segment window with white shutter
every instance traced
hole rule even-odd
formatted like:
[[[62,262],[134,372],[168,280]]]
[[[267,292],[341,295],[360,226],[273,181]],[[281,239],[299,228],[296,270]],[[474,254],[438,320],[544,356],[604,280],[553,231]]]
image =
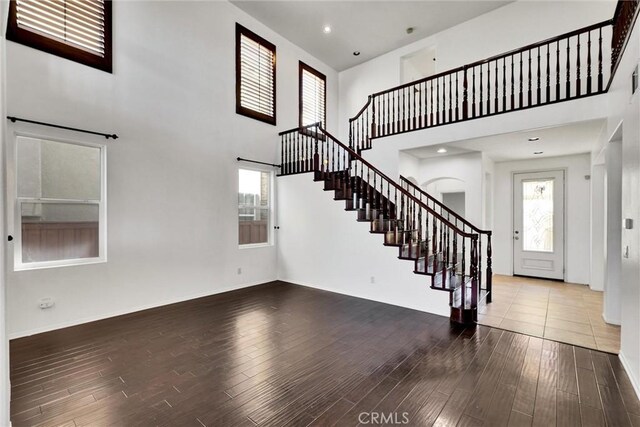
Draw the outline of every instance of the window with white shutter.
[[[34,48],[108,72],[112,72],[111,43],[111,0],[10,0],[9,19],[7,30],[7,39]]]
[[[236,112],[243,115],[275,125],[276,121],[276,49],[274,45],[242,26],[236,23]]]
[[[323,128],[326,128],[326,76],[313,68],[300,61],[299,66],[299,123],[300,127],[320,122]]]

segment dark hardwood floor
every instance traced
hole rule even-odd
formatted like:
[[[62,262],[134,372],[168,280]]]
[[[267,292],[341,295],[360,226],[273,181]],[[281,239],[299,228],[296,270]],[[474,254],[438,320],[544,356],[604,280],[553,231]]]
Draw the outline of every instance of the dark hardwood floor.
[[[464,328],[449,325],[449,318],[279,282],[254,287],[11,341],[12,425],[66,426],[139,425],[185,426],[281,426],[286,425],[343,426],[391,424],[453,426],[640,426],[640,404],[616,356],[488,327]]]

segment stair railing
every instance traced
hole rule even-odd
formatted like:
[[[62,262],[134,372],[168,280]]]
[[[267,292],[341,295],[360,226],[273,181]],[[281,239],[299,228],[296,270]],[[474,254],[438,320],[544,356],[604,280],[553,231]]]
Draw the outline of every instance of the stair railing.
[[[400,182],[403,188],[404,188],[426,205],[431,207],[434,211],[439,212],[442,217],[446,219],[464,232],[471,232],[479,235],[479,239],[478,243],[479,249],[479,257],[478,262],[480,271],[482,271],[482,254],[486,251],[486,279],[484,289],[482,284],[483,277],[479,276],[479,286],[488,292],[487,299],[487,303],[491,303],[492,295],[492,231],[480,229],[470,222],[452,210],[443,203],[401,175]],[[483,246],[483,236],[485,236],[484,247]]]
[[[479,285],[482,272],[479,265],[478,233],[463,231],[363,158],[354,150],[343,144],[318,124],[314,124],[281,132],[281,175],[313,172],[316,180],[332,180],[354,209],[362,212],[362,219],[371,221],[377,232],[394,234],[402,243],[401,258],[416,260],[416,264],[424,263],[424,272],[440,278],[432,287],[445,290],[451,289],[450,305],[453,311],[458,309],[460,319],[466,321],[476,321],[480,289]]]
[[[614,74],[620,61],[621,57],[629,38],[629,34],[632,29],[639,12],[640,12],[640,0],[619,0],[616,7],[612,21],[613,22],[612,39],[611,45],[612,51],[611,55],[612,59],[612,75]]]
[[[357,152],[370,148],[372,139],[525,109],[605,93],[608,87],[605,83],[610,77],[618,56],[611,57],[611,49],[603,49],[603,39],[612,39],[612,28],[620,28],[619,32],[629,31],[631,7],[624,7],[618,15],[628,24],[615,26],[611,19],[456,68],[370,95],[365,105],[349,122],[349,146]]]

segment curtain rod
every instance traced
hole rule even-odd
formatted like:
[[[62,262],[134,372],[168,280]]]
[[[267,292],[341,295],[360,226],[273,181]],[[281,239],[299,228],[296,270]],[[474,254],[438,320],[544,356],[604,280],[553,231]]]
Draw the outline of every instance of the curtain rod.
[[[17,121],[51,127],[79,132],[91,134],[96,135],[103,136],[107,139],[111,138],[114,139],[118,139],[118,135],[114,134],[110,134],[71,127],[36,121],[15,117],[11,116],[7,116],[7,119],[14,123]]]
[[[281,165],[269,163],[253,160],[237,157],[237,161],[241,161],[253,163],[261,164],[274,167],[281,168]]]

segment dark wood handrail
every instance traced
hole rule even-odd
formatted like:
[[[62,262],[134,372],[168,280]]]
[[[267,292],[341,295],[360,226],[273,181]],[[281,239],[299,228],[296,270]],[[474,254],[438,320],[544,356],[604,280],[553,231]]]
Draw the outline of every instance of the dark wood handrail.
[[[505,53],[500,54],[466,65],[467,68],[483,64],[490,62],[525,51],[530,50],[568,38],[587,32],[600,28],[606,27],[608,25],[612,25],[613,21],[612,18],[604,21],[562,34],[558,36],[552,37],[545,40],[533,43],[523,47],[514,49]]]
[[[619,21],[625,17],[620,17],[624,9],[629,3],[634,2],[635,6],[633,13],[629,20],[629,26],[628,30],[632,30],[640,12],[640,1],[634,0],[627,2],[623,0],[619,0],[616,7],[612,21],[614,36],[611,44],[615,43],[616,26],[622,23]],[[622,44],[612,65],[611,75],[606,88],[606,91],[608,91],[612,83],[615,74],[620,63],[621,58],[626,48],[629,39],[628,34],[623,34]]]
[[[365,104],[353,118],[349,119],[349,122],[351,122],[357,119],[367,108],[371,103],[372,99],[375,95],[376,94],[372,95],[369,95],[368,98],[367,102]]]
[[[464,70],[465,68],[469,68],[484,64],[523,52],[580,34],[613,24],[613,19],[610,19],[594,24],[553,37],[518,48],[480,60],[455,68],[451,69],[417,80],[399,85],[373,94],[369,97],[376,97],[384,94],[414,86],[425,82]],[[350,120],[354,120],[363,112],[366,106]],[[372,101],[369,98],[367,105]]]
[[[425,196],[439,206],[447,211],[447,213],[453,216],[458,220],[472,229],[477,233],[482,234],[489,235],[493,234],[491,230],[486,230],[480,229],[464,218],[453,211],[443,203],[439,201],[428,193],[423,190],[416,185],[412,183],[406,178],[400,174],[401,181],[406,182],[414,188],[418,190],[421,194]]]
[[[467,237],[473,240],[478,240],[478,234],[464,232],[457,227],[452,223],[436,212],[410,193],[404,188],[363,158],[352,149],[342,143],[330,133],[318,125],[318,129],[335,143],[342,148],[353,157],[365,165],[379,176],[385,180],[399,191],[435,217],[455,232],[463,237]],[[301,127],[299,130],[303,130]]]
[[[278,133],[278,137],[288,133],[295,132],[301,132],[301,131],[309,129],[313,127],[320,127],[321,123],[322,122],[316,122],[311,124],[297,127],[282,131]]]

